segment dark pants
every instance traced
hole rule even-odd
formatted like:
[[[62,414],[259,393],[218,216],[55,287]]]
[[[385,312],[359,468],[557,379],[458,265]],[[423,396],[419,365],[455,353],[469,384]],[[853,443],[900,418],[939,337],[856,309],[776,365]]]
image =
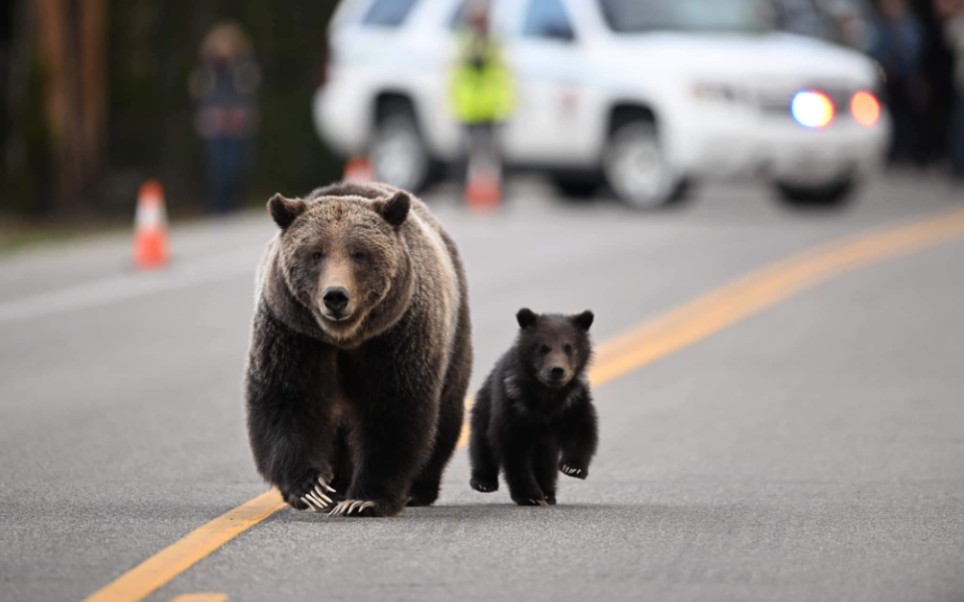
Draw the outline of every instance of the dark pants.
[[[499,124],[492,122],[480,122],[480,123],[463,124],[464,146],[464,155],[462,169],[463,177],[468,181],[468,170],[471,165],[477,165],[482,162],[491,169],[500,172],[501,168],[501,151],[498,138],[499,130]]]
[[[209,213],[224,214],[237,208],[244,190],[248,143],[245,138],[208,138],[206,142],[207,168],[207,201],[206,208]]]
[[[954,125],[950,147],[951,151],[951,159],[953,168],[956,175],[964,177],[964,90],[958,93],[954,121]]]
[[[926,135],[926,111],[914,90],[913,84],[905,80],[891,81],[887,86],[887,92],[889,108],[893,119],[893,136],[889,159],[895,163],[906,163],[922,166],[927,162]]]

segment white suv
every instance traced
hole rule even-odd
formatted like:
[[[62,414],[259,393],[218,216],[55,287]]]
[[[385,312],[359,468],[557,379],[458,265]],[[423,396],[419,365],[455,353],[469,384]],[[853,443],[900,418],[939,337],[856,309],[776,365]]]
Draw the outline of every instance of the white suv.
[[[771,4],[762,0],[492,0],[493,31],[502,41],[515,78],[518,106],[501,134],[506,164],[547,171],[565,192],[588,192],[603,178],[624,201],[643,208],[671,204],[688,181],[742,174],[761,176],[788,200],[831,203],[844,200],[864,174],[880,165],[889,136],[889,119],[877,99],[878,72],[873,62],[859,53],[821,41],[773,30]],[[330,26],[328,78],[314,98],[314,120],[321,137],[343,155],[369,154],[378,178],[412,190],[424,185],[434,166],[456,160],[461,151],[460,130],[447,105],[448,77],[456,51],[456,34],[470,0],[345,0],[339,7]]]

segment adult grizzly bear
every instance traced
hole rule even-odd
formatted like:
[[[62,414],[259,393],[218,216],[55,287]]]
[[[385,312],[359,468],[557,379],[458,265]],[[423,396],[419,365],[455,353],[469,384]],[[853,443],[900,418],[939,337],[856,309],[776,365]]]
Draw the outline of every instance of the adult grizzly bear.
[[[455,245],[423,203],[397,188],[379,184],[340,183],[315,190],[306,199],[287,199],[277,194],[268,201],[269,212],[281,230],[263,253],[257,285],[258,295],[246,376],[247,423],[257,468],[292,507],[343,515],[389,516],[399,513],[404,505],[430,505],[437,499],[442,473],[461,433],[463,405],[472,363],[466,278]]]

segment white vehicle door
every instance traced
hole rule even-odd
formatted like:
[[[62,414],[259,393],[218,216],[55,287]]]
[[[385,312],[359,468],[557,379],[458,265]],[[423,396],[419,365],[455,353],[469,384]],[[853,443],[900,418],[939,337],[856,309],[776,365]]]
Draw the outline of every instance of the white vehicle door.
[[[578,31],[563,0],[522,0],[515,15],[508,42],[508,58],[513,71],[518,103],[503,137],[506,155],[512,162],[548,166],[584,164],[591,145],[591,123],[587,116],[585,83],[587,61],[578,36]]]

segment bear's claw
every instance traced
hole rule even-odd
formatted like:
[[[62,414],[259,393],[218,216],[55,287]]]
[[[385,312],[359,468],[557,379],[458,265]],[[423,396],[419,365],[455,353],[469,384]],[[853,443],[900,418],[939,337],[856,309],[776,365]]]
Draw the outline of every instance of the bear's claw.
[[[363,516],[363,512],[367,509],[374,509],[376,505],[375,501],[365,500],[348,499],[339,503],[329,512],[329,516],[353,516],[351,515]]]
[[[331,487],[319,476],[317,485],[311,491],[300,498],[302,502],[306,504],[310,510],[317,512],[322,512],[332,505],[332,499],[326,493],[334,493],[336,490]]]
[[[561,473],[562,472],[568,476],[581,479],[585,479],[588,474],[588,471],[582,468],[566,463],[562,463],[560,466]]]

